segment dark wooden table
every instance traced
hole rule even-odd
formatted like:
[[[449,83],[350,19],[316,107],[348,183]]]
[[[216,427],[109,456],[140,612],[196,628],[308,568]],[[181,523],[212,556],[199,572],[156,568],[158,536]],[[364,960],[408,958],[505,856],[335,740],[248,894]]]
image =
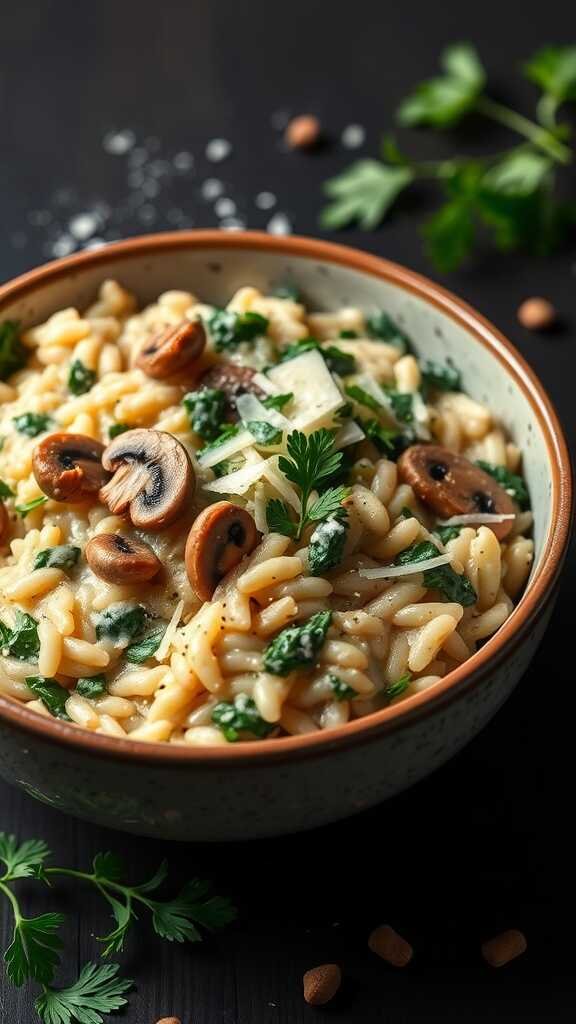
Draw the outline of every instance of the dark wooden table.
[[[341,995],[325,1015],[335,1022],[570,1021],[574,1020],[573,831],[572,767],[574,670],[571,655],[576,577],[572,561],[547,638],[517,692],[482,735],[446,767],[412,791],[355,819],[309,834],[250,844],[191,847],[143,840],[77,823],[2,784],[0,829],[46,838],[60,863],[83,867],[100,848],[123,853],[135,878],[168,855],[175,883],[194,873],[211,878],[240,906],[240,923],[200,948],[160,943],[143,924],[122,958],[124,971],[138,981],[123,1021],[146,1024],[172,1012],[190,1024],[298,1024],[319,1019],[322,1013],[303,1004],[301,974],[311,965],[336,960],[346,976]],[[100,211],[99,237],[106,239],[174,225],[213,226],[219,219],[201,193],[202,181],[217,176],[249,227],[265,227],[273,213],[256,208],[253,196],[270,190],[298,233],[315,233],[320,183],[354,157],[338,142],[343,127],[359,122],[368,133],[361,154],[373,153],[400,97],[417,79],[434,71],[437,52],[448,41],[468,37],[478,44],[500,94],[523,105],[532,102],[534,90],[517,75],[518,64],[544,41],[572,42],[576,26],[569,4],[555,0],[542,5],[486,2],[479,8],[447,0],[442,4],[327,3],[321,0],[285,4],[215,2],[152,4],[149,0],[79,4],[41,0],[5,7],[1,15],[0,110],[1,279],[6,279],[70,245],[69,221],[78,213]],[[449,277],[447,284],[490,317],[512,338],[547,385],[573,441],[576,254],[572,245],[548,260],[481,255],[472,268]],[[66,971],[68,977],[97,952],[93,936],[107,928],[106,911],[92,894],[65,886],[46,894],[30,890],[30,913],[57,904],[68,911]],[[384,228],[369,235],[344,232],[340,238],[434,275],[421,252],[417,221],[431,201],[425,194],[404,205]],[[196,167],[173,173],[156,167],[159,193],[134,199],[142,179],[129,179],[128,156],[112,156],[101,144],[107,133],[128,129],[169,163],[177,152],[193,153]],[[310,110],[319,114],[332,142],[314,157],[284,153],[271,116]],[[391,921],[413,941],[417,954],[412,969],[394,974],[365,948],[369,929],[383,920]],[[502,972],[490,972],[479,960],[480,939],[511,924],[524,929],[530,942],[527,955]],[[549,337],[530,335],[516,323],[515,310],[521,299],[533,293],[547,295],[563,313],[565,329]],[[25,1024],[34,1020],[30,990],[15,991],[1,979],[0,1019]],[[470,152],[507,141],[506,132],[478,126],[460,133],[460,144]],[[204,147],[215,136],[231,140],[234,151],[222,165],[209,164]],[[452,152],[452,140],[414,136],[409,144],[422,155]],[[8,942],[6,910],[2,907],[2,949]]]

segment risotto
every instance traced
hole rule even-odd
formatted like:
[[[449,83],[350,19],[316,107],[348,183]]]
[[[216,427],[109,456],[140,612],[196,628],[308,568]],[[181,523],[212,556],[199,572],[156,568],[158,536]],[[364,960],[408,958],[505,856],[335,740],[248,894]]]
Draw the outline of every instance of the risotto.
[[[0,323],[0,692],[39,712],[108,736],[206,746],[328,730],[431,687],[468,657],[505,622],[527,579],[533,557],[529,496],[521,474],[521,452],[507,438],[492,413],[464,393],[465,367],[434,363],[416,355],[409,337],[385,312],[343,308],[333,312],[311,313],[288,288],[266,296],[249,285],[238,290],[224,310],[207,305],[188,291],[168,291],[139,312],[134,295],[108,280],[88,310],[64,309],[24,332],[13,322]]]

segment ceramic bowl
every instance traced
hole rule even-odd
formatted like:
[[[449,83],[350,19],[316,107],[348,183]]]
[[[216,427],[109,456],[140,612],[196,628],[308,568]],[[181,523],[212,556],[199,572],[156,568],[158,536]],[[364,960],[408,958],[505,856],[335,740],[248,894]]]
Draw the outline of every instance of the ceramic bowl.
[[[478,313],[437,285],[400,266],[354,250],[309,239],[272,237],[264,234],[191,231],[136,238],[49,264],[0,288],[0,319],[14,318],[28,325],[41,321],[61,307],[87,305],[104,279],[115,276],[145,303],[170,288],[189,289],[210,303],[223,305],[237,288],[249,282],[265,292],[279,282],[297,285],[309,307],[322,310],[349,304],[372,310],[384,307],[414,340],[416,348],[431,360],[452,358],[462,371],[465,388],[473,397],[493,408],[524,455],[524,467],[534,507],[536,557],[528,587],[509,619],[478,653],[432,688],[397,704],[328,732],[208,749],[141,743],[94,734],[35,713],[11,698],[0,698],[0,774],[35,797],[72,815],[111,827],[169,839],[194,840],[245,839],[302,830],[336,820],[376,804],[427,776],[471,740],[507,699],[531,661],[551,613],[568,538],[571,514],[571,485],[569,459],[561,428],[542,386],[510,343]]]

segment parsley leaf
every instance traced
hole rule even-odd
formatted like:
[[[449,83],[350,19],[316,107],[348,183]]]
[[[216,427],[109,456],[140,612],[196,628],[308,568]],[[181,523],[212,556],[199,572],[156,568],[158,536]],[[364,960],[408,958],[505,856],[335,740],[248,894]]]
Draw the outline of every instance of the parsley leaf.
[[[310,538],[308,549],[308,559],[310,574],[316,576],[339,565],[342,559],[347,536],[348,524],[339,515],[333,515],[318,524]]]
[[[443,544],[445,545],[450,541],[458,537],[463,527],[459,526],[436,526],[433,533],[437,534]]]
[[[286,394],[271,395],[263,399],[262,402],[265,408],[279,411],[283,410],[284,406],[290,403],[294,397],[294,393],[284,393]]]
[[[150,634],[128,647],[125,652],[125,657],[129,662],[138,664],[146,661],[154,655],[159,648],[167,626],[163,623],[152,630]]]
[[[14,985],[19,987],[29,978],[45,985],[50,984],[59,961],[59,953],[62,948],[62,942],[56,933],[64,921],[64,916],[59,913],[48,913],[32,918],[25,918],[18,913],[15,920],[12,942],[3,954],[8,976]]]
[[[281,443],[283,431],[267,421],[261,420],[249,420],[243,424],[252,435],[257,445],[267,447]]]
[[[45,567],[56,567],[65,569],[73,567],[77,562],[81,552],[80,548],[72,545],[58,545],[50,548],[40,550],[36,556],[33,565],[34,570]]]
[[[46,503],[48,500],[47,496],[41,495],[21,505],[15,505],[16,512],[23,518],[30,512]]]
[[[452,199],[447,202],[424,224],[423,231],[427,254],[436,268],[442,272],[450,272],[462,264],[472,251],[475,231],[473,211],[469,202],[464,199]]]
[[[295,539],[298,532],[298,525],[292,520],[290,511],[287,505],[279,499],[274,498],[267,503],[266,510],[266,516],[268,528],[272,532],[276,532]]]
[[[219,435],[226,410],[226,396],[223,390],[204,387],[197,391],[188,393],[182,398],[182,403],[188,414],[192,428],[204,441],[212,441]]]
[[[104,1016],[120,1008],[128,1003],[124,993],[133,986],[132,980],[118,978],[119,964],[100,965],[88,962],[81,970],[76,982],[67,988],[57,989],[47,988],[35,1002],[36,1013],[45,1024],[71,1024],[76,1021],[80,1024],[102,1024]]]
[[[322,228],[330,230],[339,229],[356,220],[364,230],[371,230],[380,223],[401,192],[414,181],[414,173],[409,166],[390,166],[375,160],[365,159],[352,164],[346,171],[326,182],[323,190],[333,201],[322,210],[320,221]]]
[[[284,676],[296,668],[312,665],[325,641],[327,632],[331,622],[332,612],[324,611],[315,614],[303,624],[290,626],[281,631],[268,645],[264,650],[263,659],[264,669],[274,674]]]
[[[0,499],[6,499],[14,496],[15,492],[2,480],[0,478]]]
[[[329,674],[328,681],[332,689],[336,701],[350,700],[358,696],[357,691],[347,684],[342,681],[339,677],[333,674]]]
[[[547,46],[537,52],[527,63],[524,68],[527,77],[553,98],[558,105],[566,101],[576,101],[576,45],[560,47]]]
[[[45,841],[36,839],[27,840],[19,844],[15,836],[0,832],[0,859],[6,867],[6,875],[10,880],[20,878],[35,876],[38,870],[50,853]]]
[[[459,603],[466,607],[475,604],[477,600],[477,593],[465,574],[458,574],[448,563],[425,571],[425,584],[430,589],[437,589],[450,601]],[[415,564],[415,572],[418,572],[417,563],[439,556],[439,550],[434,544],[428,541],[424,541],[412,545],[397,555],[394,561],[395,565]]]
[[[8,320],[0,324],[0,380],[7,380],[11,375],[24,367],[27,361],[27,350],[20,340],[19,331],[19,322]]]
[[[207,325],[210,334],[214,341],[214,347],[217,352],[232,350],[242,343],[251,341],[258,337],[266,334],[269,322],[267,318],[253,312],[247,312],[240,314],[225,310],[217,310],[208,318]]]
[[[485,82],[485,74],[475,50],[470,44],[461,43],[450,46],[441,55],[441,65],[446,75],[422,82],[416,88],[401,104],[397,114],[400,123],[408,126],[427,125],[437,128],[448,128],[454,125],[473,108],[483,89]]]
[[[86,698],[91,699],[104,695],[106,692],[106,678],[102,673],[94,676],[79,678],[76,685],[76,692],[80,695]]]
[[[124,602],[119,602],[111,605],[102,612],[94,616],[95,628],[97,639],[110,639],[116,641],[116,647],[127,647],[131,640],[140,634],[143,630],[147,615],[146,610],[143,605]]]
[[[17,609],[15,626],[11,630],[3,624],[0,631],[2,636],[2,653],[3,657],[12,656],[24,661],[32,661],[37,660],[40,647],[38,632],[38,623],[32,616]]]
[[[51,422],[51,418],[47,414],[35,413],[24,413],[12,419],[14,423],[17,431],[31,438],[35,437],[47,430]]]
[[[228,742],[235,742],[240,739],[241,732],[247,732],[259,738],[264,738],[275,728],[273,724],[266,722],[259,713],[254,700],[245,694],[238,694],[232,702],[222,701],[216,704],[212,711],[211,718],[212,722],[218,726]]]
[[[387,313],[382,310],[377,313],[367,317],[366,321],[368,337],[388,342],[398,348],[401,353],[405,354],[411,350],[411,339]]]
[[[522,477],[513,473],[504,467],[491,464],[482,460],[478,460],[476,464],[491,476],[511,495],[518,505],[520,509],[524,511],[530,509],[530,496],[525,482]]]
[[[83,364],[79,359],[74,359],[70,366],[68,378],[68,388],[71,393],[78,396],[88,392],[92,387],[96,380],[96,372]]]
[[[301,489],[301,509],[298,527],[294,528],[287,509],[283,503],[275,499],[267,504],[267,520],[269,527],[299,539],[305,526],[309,521],[323,518],[335,511],[348,492],[340,488],[334,490],[330,489],[309,508],[310,495],[321,483],[335,474],[340,469],[343,457],[342,452],[334,450],[334,434],[323,428],[307,436],[298,431],[291,432],[287,439],[287,447],[288,457],[281,455],[278,461],[279,468],[289,480]]]
[[[404,693],[410,684],[412,678],[410,673],[406,673],[393,683],[386,687],[384,691],[385,696],[389,702],[400,696],[400,695]]]
[[[26,677],[25,682],[29,689],[39,698],[50,713],[54,717],[69,721],[70,719],[66,711],[65,705],[67,700],[70,695],[69,691],[58,683],[55,679],[39,675]]]
[[[226,897],[213,896],[206,898],[210,888],[210,883],[195,879],[185,885],[178,896],[174,900],[163,902],[147,901],[153,912],[153,926],[158,935],[166,940],[180,942],[189,941],[194,942],[201,941],[201,935],[197,928],[197,924],[211,931],[224,927],[236,918],[236,910]]]

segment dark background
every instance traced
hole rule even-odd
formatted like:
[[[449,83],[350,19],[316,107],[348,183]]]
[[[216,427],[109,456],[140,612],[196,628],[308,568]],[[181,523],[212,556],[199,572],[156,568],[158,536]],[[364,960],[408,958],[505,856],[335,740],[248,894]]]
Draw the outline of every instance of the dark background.
[[[200,947],[174,947],[155,939],[143,922],[123,958],[123,970],[138,983],[123,1021],[150,1024],[163,1015],[178,1014],[185,1024],[298,1024],[324,1018],[337,1022],[573,1021],[574,1017],[573,669],[568,652],[576,579],[572,563],[546,640],[516,694],[479,738],[431,779],[397,799],[350,821],[304,835],[248,844],[177,846],[125,836],[73,821],[2,784],[0,829],[47,838],[59,864],[84,867],[99,848],[122,852],[137,879],[166,854],[175,884],[196,873],[210,878],[240,906],[239,924]],[[338,141],[345,125],[360,122],[368,132],[361,154],[375,154],[382,131],[392,127],[395,104],[415,81],[434,72],[440,47],[465,37],[477,43],[489,71],[493,94],[530,112],[535,93],[518,75],[519,63],[544,42],[576,42],[576,19],[566,0],[541,3],[464,3],[300,2],[166,2],[102,0],[93,3],[43,2],[4,6],[0,18],[0,225],[0,279],[6,279],[48,258],[71,216],[97,206],[104,213],[98,236],[106,239],[173,226],[213,226],[219,220],[200,192],[205,177],[218,176],[249,226],[264,228],[271,215],[256,209],[252,198],[263,189],[274,192],[297,233],[316,234],[321,182],[355,158]],[[507,332],[543,379],[573,440],[576,253],[573,242],[548,260],[481,253],[473,266],[444,280]],[[70,911],[63,981],[98,952],[93,936],[108,927],[102,901],[73,886],[44,894],[36,884],[22,883],[29,913],[50,907]],[[179,151],[191,152],[197,162],[190,174],[164,175],[159,195],[146,202],[127,184],[128,160],[106,153],[101,142],[107,132],[128,128],[169,160]],[[372,233],[342,232],[338,239],[390,257],[436,277],[422,254],[417,225],[434,198],[424,192],[405,204],[382,229]],[[318,113],[331,143],[314,155],[285,153],[273,114]],[[323,1012],[304,1005],[300,988],[303,970],[331,960],[341,963],[346,981],[337,1002]],[[368,930],[382,921],[392,922],[417,949],[412,968],[396,973],[367,952]],[[528,955],[498,973],[479,960],[479,941],[508,925],[522,928],[528,936]],[[542,293],[559,306],[565,326],[550,336],[530,335],[516,324],[515,311],[520,299]],[[465,152],[485,151],[510,142],[506,131],[477,123],[460,132],[456,142]],[[31,989],[16,992],[1,980],[0,1018],[25,1024],[34,1020]],[[404,133],[401,142],[423,156],[453,153],[455,138]],[[230,139],[234,151],[223,164],[209,165],[204,147],[214,136]],[[2,943],[8,944],[7,912],[2,906]]]

